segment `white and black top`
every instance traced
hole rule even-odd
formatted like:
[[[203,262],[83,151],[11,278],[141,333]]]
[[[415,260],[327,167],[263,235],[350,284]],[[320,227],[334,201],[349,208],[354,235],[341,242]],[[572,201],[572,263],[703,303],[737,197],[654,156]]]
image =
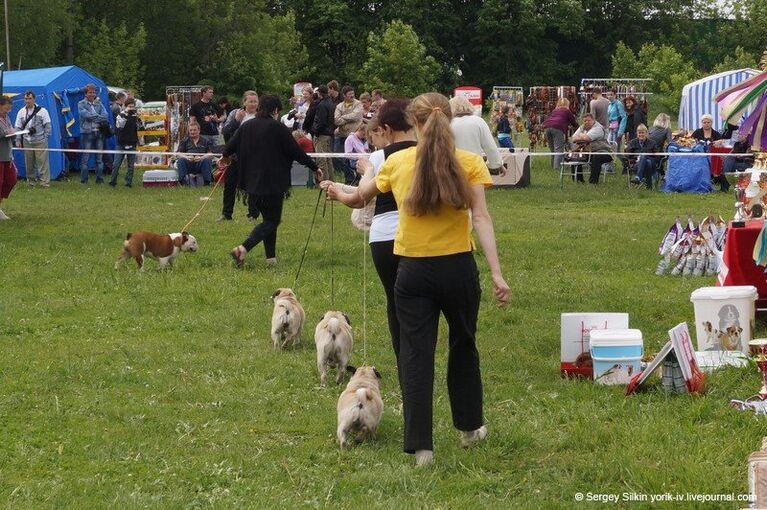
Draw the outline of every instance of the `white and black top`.
[[[369,232],[369,243],[377,242],[393,241],[395,237],[399,221],[399,217],[396,200],[391,192],[377,194],[374,213]],[[377,150],[371,154],[370,160],[374,167],[374,172],[376,176],[386,159],[393,153],[412,147],[416,145],[416,141],[403,141],[393,143],[381,150]]]

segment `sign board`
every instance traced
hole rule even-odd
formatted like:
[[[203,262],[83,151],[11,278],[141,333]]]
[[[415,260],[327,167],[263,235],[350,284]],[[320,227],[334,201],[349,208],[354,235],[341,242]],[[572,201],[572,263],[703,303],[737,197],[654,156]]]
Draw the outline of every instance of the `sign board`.
[[[475,115],[480,116],[482,115],[482,104],[483,96],[481,88],[472,86],[462,86],[454,89],[454,97],[461,96],[466,97],[475,109]]]

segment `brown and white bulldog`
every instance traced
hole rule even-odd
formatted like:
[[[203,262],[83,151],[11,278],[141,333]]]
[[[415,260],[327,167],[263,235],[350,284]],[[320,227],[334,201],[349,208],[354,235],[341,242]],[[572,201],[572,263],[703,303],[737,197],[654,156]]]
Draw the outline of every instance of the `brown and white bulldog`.
[[[120,256],[114,265],[116,270],[120,263],[134,257],[140,270],[144,270],[144,255],[159,261],[159,268],[163,269],[167,266],[172,266],[175,259],[182,251],[196,252],[198,248],[196,238],[185,231],[180,233],[160,234],[143,231],[128,233]]]

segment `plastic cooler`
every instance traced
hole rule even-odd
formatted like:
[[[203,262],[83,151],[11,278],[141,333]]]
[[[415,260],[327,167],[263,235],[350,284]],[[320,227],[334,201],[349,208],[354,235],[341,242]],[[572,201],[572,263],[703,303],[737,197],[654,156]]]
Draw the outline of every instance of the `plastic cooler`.
[[[592,377],[592,363],[589,346],[590,333],[594,330],[609,329],[625,329],[629,327],[629,315],[625,313],[565,313],[561,314],[561,356],[560,371],[563,376],[577,376]]]
[[[594,378],[597,383],[607,385],[628,384],[633,376],[640,371],[641,358],[643,354],[643,340],[641,331],[636,329],[611,329],[609,330],[596,330],[591,332],[590,339],[590,349],[594,372]]]
[[[694,304],[698,351],[737,350],[748,355],[748,343],[751,339],[755,317],[755,302],[758,297],[757,289],[753,286],[726,286],[722,287],[703,287],[692,292],[690,300]]]
[[[176,170],[170,169],[168,170],[148,170],[143,173],[142,181],[144,187],[170,187],[178,185],[178,175]]]

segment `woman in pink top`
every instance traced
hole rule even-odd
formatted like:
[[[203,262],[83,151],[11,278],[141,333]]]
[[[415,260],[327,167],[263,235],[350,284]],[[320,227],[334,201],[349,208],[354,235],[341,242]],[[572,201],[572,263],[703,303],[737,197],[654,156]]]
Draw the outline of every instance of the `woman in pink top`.
[[[346,154],[355,153],[365,154],[370,152],[366,137],[366,124],[361,122],[356,131],[347,137],[344,144],[344,151]],[[350,164],[351,167],[356,173],[357,159],[351,159]],[[355,174],[357,178],[352,182],[345,183],[355,185],[359,180],[359,175]]]
[[[563,97],[558,99],[556,108],[552,111],[543,123],[544,134],[551,152],[560,153],[551,157],[551,165],[554,170],[558,168],[564,156],[565,144],[569,127],[578,128],[577,120],[569,108],[570,101]]]

